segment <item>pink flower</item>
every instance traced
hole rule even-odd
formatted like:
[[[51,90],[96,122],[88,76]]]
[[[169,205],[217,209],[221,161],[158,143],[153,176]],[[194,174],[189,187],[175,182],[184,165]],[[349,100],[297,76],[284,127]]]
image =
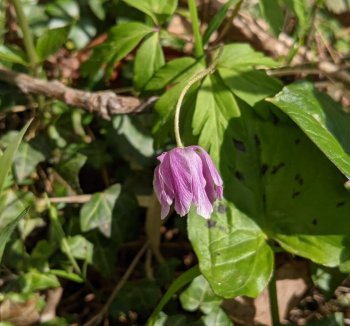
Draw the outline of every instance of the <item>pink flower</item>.
[[[169,214],[170,206],[174,203],[175,211],[181,216],[186,215],[189,211],[192,203],[197,207],[197,214],[209,219],[213,211],[213,204],[216,199],[222,199],[223,195],[223,182],[217,170],[208,153],[202,148],[198,146],[190,146],[183,148],[175,148],[158,156],[160,163],[155,170],[153,185],[157,196],[161,204],[161,219],[165,218]]]

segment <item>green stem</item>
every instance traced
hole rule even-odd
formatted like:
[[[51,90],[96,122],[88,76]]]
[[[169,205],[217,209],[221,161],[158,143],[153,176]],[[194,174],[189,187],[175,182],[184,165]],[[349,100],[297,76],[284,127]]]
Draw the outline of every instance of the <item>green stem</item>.
[[[270,308],[272,323],[273,326],[280,326],[279,312],[278,305],[278,301],[276,285],[276,279],[274,275],[273,275],[270,281],[268,288],[269,298],[270,304]]]
[[[30,66],[34,75],[36,75],[36,71],[38,62],[38,59],[35,48],[32,34],[26,17],[23,11],[23,8],[20,0],[12,0],[15,9],[18,22],[19,25],[23,34],[23,40],[25,48],[26,51],[30,62]]]
[[[200,23],[198,17],[197,9],[195,0],[188,0],[188,5],[190,13],[191,20],[192,22],[192,27],[194,36],[195,46],[195,56],[200,59],[201,62],[204,63],[204,52],[202,39],[200,31]]]
[[[192,77],[185,86],[182,91],[180,95],[175,109],[174,128],[177,147],[184,147],[180,135],[180,129],[179,125],[180,115],[180,111],[182,103],[186,94],[193,84],[200,80],[209,74],[214,72],[215,68],[215,64],[211,64],[209,67],[201,71]]]

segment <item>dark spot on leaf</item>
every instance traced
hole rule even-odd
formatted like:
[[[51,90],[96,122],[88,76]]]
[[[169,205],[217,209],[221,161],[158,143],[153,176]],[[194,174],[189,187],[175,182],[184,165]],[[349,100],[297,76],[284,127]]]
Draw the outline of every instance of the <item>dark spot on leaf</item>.
[[[261,144],[259,137],[255,134],[254,137],[254,139],[256,146],[260,146]]]
[[[263,177],[266,173],[268,169],[268,165],[266,164],[262,164],[261,169],[260,170],[262,176],[263,174]]]
[[[214,253],[217,255],[215,256],[220,256],[222,254],[218,252]]]
[[[345,203],[343,200],[342,202],[338,202],[336,205],[336,207],[340,207],[345,205]]]
[[[276,125],[280,122],[279,121],[278,117],[274,114],[272,114],[272,122],[275,126]]]
[[[300,142],[300,139],[295,139],[295,143],[297,146]]]
[[[235,139],[233,139],[234,145],[236,148],[238,150],[242,152],[246,152],[246,148],[244,143],[242,141]]]
[[[235,176],[238,180],[243,181],[244,179],[244,177],[242,173],[238,171],[236,171],[235,174]]]
[[[271,175],[272,174],[276,174],[279,170],[285,166],[285,163],[282,162],[272,167]]]
[[[208,228],[212,228],[216,226],[217,222],[213,220],[209,219],[207,222],[207,226]]]
[[[225,205],[221,203],[218,205],[218,212],[222,214],[226,213],[227,209]]]
[[[295,180],[299,185],[303,185],[304,184],[304,180],[301,176],[300,174],[296,174],[294,180],[295,178]]]
[[[300,191],[294,191],[292,195],[292,198],[295,198],[300,195]]]
[[[314,225],[317,225],[318,223],[317,219],[315,217],[312,221],[313,226]]]

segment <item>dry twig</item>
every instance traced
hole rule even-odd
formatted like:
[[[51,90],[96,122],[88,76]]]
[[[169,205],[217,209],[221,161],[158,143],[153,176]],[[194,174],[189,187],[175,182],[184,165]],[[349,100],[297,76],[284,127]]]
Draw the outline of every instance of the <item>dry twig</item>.
[[[105,119],[110,120],[113,115],[136,113],[144,111],[150,107],[156,100],[156,97],[152,97],[145,102],[141,102],[139,98],[128,96],[120,96],[109,90],[103,91],[92,92],[75,89],[67,86],[56,80],[48,81],[32,77],[26,74],[13,71],[0,65],[0,80],[18,87],[23,93],[30,94],[36,94],[62,101],[69,105],[82,108],[97,114]]]

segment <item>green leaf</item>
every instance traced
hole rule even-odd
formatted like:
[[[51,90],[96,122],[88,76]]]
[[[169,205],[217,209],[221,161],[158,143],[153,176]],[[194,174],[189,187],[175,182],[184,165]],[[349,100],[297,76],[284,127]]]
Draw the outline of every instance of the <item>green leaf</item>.
[[[93,74],[100,69],[102,65],[107,63],[107,74],[108,76],[115,64],[123,58],[136,47],[141,40],[147,35],[153,32],[152,28],[144,24],[137,22],[128,22],[117,25],[110,30],[108,34],[108,39],[102,44],[94,49],[93,53],[89,61],[92,65],[88,68],[85,64],[86,69],[85,70],[86,73]]]
[[[336,312],[335,314],[328,316],[325,318],[321,320],[314,322],[308,323],[308,326],[344,326],[344,316],[342,312]]]
[[[227,298],[231,298],[241,295],[255,297],[265,288],[269,281],[272,274],[273,266],[273,253],[271,249],[267,244],[265,240],[265,236],[258,226],[254,224],[250,218],[238,210],[230,202],[224,202],[219,204],[212,215],[210,221],[208,221],[199,216],[192,210],[189,215],[188,224],[188,229],[189,237],[198,258],[200,270],[209,282],[212,288],[217,295]]]
[[[180,301],[183,308],[188,311],[195,311],[200,309],[203,313],[208,314],[213,310],[217,309],[222,303],[223,299],[219,297],[214,293],[209,284],[204,277],[201,275],[194,279],[187,289],[181,293],[180,297]]]
[[[65,271],[65,270],[50,269],[50,273],[59,277],[62,278],[73,281],[79,283],[83,283],[84,281],[82,277],[74,273]]]
[[[275,36],[278,36],[282,31],[283,26],[284,24],[284,20],[283,11],[278,0],[263,0],[259,2],[260,6],[263,16],[268,23]]]
[[[159,24],[163,23],[166,19],[174,13],[177,7],[177,0],[122,0],[127,4],[143,12],[147,15],[151,17],[154,23]]]
[[[203,322],[205,326],[233,326],[233,324],[229,317],[225,312],[224,310],[218,307],[210,312],[210,314],[201,317],[201,321]]]
[[[198,267],[199,266],[195,266],[180,275],[171,285],[163,296],[155,309],[148,319],[146,323],[147,326],[151,326],[155,325],[156,322],[159,314],[167,303],[173,296],[173,295],[183,287],[190,282],[196,277],[200,275],[200,273]]]
[[[292,9],[296,15],[298,20],[298,25],[297,25],[299,37],[302,38],[306,36],[306,35],[309,31],[311,24],[310,14],[312,11],[310,10],[310,6],[307,2],[306,0],[288,0],[291,1],[291,5]]]
[[[14,166],[16,177],[18,182],[21,183],[33,172],[34,172],[38,163],[42,162],[45,158],[43,154],[39,151],[35,149],[28,143],[22,142],[19,147],[17,152],[15,156]]]
[[[134,65],[134,82],[136,89],[140,90],[144,87],[154,74],[164,63],[164,57],[162,49],[159,42],[159,33],[155,32],[148,36],[139,49],[136,55]]]
[[[23,128],[21,131],[13,140],[8,146],[6,150],[2,156],[0,158],[0,167],[1,165],[0,174],[0,196],[1,194],[4,186],[5,180],[10,169],[17,151],[20,144],[24,135],[28,128],[32,120],[30,120]]]
[[[263,53],[255,51],[250,45],[243,43],[235,43],[233,44],[229,44],[224,47],[223,51],[218,60],[217,65],[218,68],[236,69],[242,71],[247,70],[251,70],[255,67],[259,66],[270,67],[274,67],[278,66],[278,63],[269,57],[265,56]]]
[[[1,262],[6,244],[9,241],[10,237],[18,223],[21,219],[22,218],[27,214],[28,210],[29,209],[26,209],[13,220],[9,222],[6,226],[3,226],[0,231],[0,262]]]
[[[260,71],[255,69],[256,66],[264,66],[271,67],[276,66],[276,62],[260,53],[255,51],[248,44],[232,44],[224,47],[223,52],[218,61],[218,71],[226,86],[236,95],[252,106],[266,97],[276,94],[281,89],[282,85],[279,80],[267,76],[264,71]]]
[[[88,0],[88,4],[91,10],[100,20],[104,20],[106,15],[105,9],[103,8],[103,4],[108,0]]]
[[[228,126],[228,121],[233,118],[241,116],[238,105],[234,96],[224,84],[219,75],[216,73],[205,78],[198,92],[194,113],[192,121],[193,132],[195,135],[199,135],[199,145],[209,150],[217,165],[219,164],[220,152],[225,132]]]
[[[42,273],[38,271],[34,270],[31,271],[21,276],[20,281],[19,281],[22,286],[22,292],[29,293],[34,292],[40,290],[44,290],[50,288],[56,288],[60,286],[60,284],[56,276],[52,274],[48,273]]]
[[[311,270],[312,274],[312,279],[314,283],[322,292],[326,296],[327,300],[332,298],[336,289],[344,280],[347,276],[347,274],[340,272],[338,268],[331,268],[318,265],[317,266],[313,265]]]
[[[110,187],[103,192],[94,194],[90,200],[90,201],[83,205],[80,212],[80,220],[81,230],[84,232],[97,228],[107,237],[111,237],[111,230],[113,209],[116,201],[120,194],[121,190],[121,186],[117,184]]]
[[[61,27],[47,30],[38,38],[36,45],[36,51],[41,61],[45,60],[51,55],[57,52],[63,44],[67,41],[68,35],[70,31],[70,26]]]
[[[229,0],[221,7],[210,21],[207,27],[203,36],[203,45],[207,44],[209,40],[211,35],[218,29],[226,17],[226,15],[231,6],[235,6],[242,0]]]
[[[251,218],[272,238],[278,241],[283,248],[290,252],[310,259],[317,263],[329,266],[337,266],[350,255],[346,256],[350,249],[347,239],[349,226],[350,198],[344,186],[344,177],[307,137],[290,121],[282,122],[270,110],[271,118],[264,120],[257,116],[255,112],[241,105],[241,119],[232,119],[228,129],[225,143],[222,150],[221,169],[224,179],[226,197],[233,201],[237,207]],[[264,109],[275,109],[265,104]]]
[[[87,156],[80,153],[77,150],[74,146],[70,147],[68,146],[63,152],[61,156],[59,161],[55,167],[57,171],[76,191],[80,192],[79,176],[79,172],[86,162]]]
[[[24,66],[28,66],[26,55],[22,50],[16,47],[12,46],[12,47],[1,45],[0,46],[0,61],[1,61],[20,64]]]
[[[350,140],[347,136],[350,129],[350,116],[344,112],[341,106],[327,95],[318,91],[309,83],[304,82],[302,83],[295,83],[284,87],[282,91],[270,100],[291,118],[320,149],[339,169],[348,178],[350,178]]]
[[[70,254],[75,258],[78,259],[84,260],[88,263],[92,264],[93,250],[94,245],[81,235],[77,235],[73,236],[70,236],[66,238],[66,242],[68,246]],[[66,253],[68,253],[67,252],[63,246],[61,250]]]
[[[155,74],[147,84],[144,90],[151,91],[161,90],[168,85],[182,81],[191,78],[193,73],[193,69],[192,68],[198,64],[194,58],[188,57],[183,57],[177,59],[171,60],[158,70],[157,70]]]

